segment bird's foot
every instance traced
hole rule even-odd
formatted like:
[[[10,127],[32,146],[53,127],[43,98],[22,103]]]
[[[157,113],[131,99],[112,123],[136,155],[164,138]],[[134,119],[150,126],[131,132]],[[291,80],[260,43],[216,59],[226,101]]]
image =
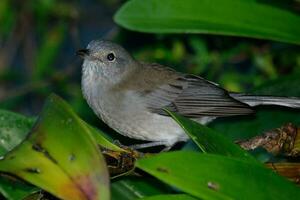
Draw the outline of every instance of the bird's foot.
[[[165,152],[170,150],[173,146],[174,145],[170,145],[170,144],[163,141],[147,142],[149,143],[136,144],[127,146],[122,144],[119,140],[114,140],[114,142],[113,143],[120,147],[124,149],[131,150],[139,151],[137,150],[148,148],[160,146],[166,146],[159,152]]]
[[[166,144],[166,142],[162,141],[154,141],[156,142],[152,142],[139,144],[130,145],[129,148],[135,149],[135,150],[147,148],[159,146],[165,146],[165,147],[162,151],[162,152],[169,151],[172,147],[173,145]]]

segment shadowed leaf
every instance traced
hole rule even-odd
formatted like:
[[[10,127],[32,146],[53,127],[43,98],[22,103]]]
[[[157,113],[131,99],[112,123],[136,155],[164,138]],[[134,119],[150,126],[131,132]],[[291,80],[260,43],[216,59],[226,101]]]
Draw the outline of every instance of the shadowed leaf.
[[[18,200],[23,199],[28,196],[39,192],[41,190],[38,188],[33,186],[15,179],[12,179],[2,175],[0,177],[0,191],[3,196],[4,197],[8,200]]]
[[[113,181],[111,186],[112,200],[121,200],[119,199],[126,200],[139,199],[145,197],[154,195],[158,195],[168,193],[172,191],[170,187],[159,181],[153,178],[145,177],[123,177],[122,179]]]
[[[205,153],[210,153],[224,155],[241,158],[258,162],[251,155],[229,140],[221,134],[205,126],[191,120],[187,118],[181,116],[173,112],[167,111],[172,117],[184,130],[201,150]]]
[[[160,195],[152,196],[140,199],[143,200],[196,200],[199,198],[195,198],[191,196],[183,194],[179,194],[175,195],[174,194],[172,195]]]

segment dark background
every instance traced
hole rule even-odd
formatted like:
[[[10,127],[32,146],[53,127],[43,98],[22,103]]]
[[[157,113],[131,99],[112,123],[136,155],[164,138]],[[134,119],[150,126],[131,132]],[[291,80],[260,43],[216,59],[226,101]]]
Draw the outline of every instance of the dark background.
[[[115,12],[125,1],[117,0],[75,0],[71,1],[63,0],[0,0],[0,108],[22,113],[31,116],[35,116],[39,114],[45,100],[50,93],[55,93],[65,98],[83,119],[99,127],[104,126],[87,105],[82,96],[80,87],[81,61],[75,54],[76,50],[83,48],[93,39],[106,39],[115,41],[128,49],[136,59],[151,62],[156,62],[170,66],[180,71],[201,75],[207,79],[217,82],[222,86],[232,91],[249,91],[262,85],[266,82],[287,75],[300,73],[300,50],[298,46],[283,43],[236,37],[191,34],[163,35],[147,34],[128,31],[119,27],[114,23],[112,18]],[[276,5],[299,12],[299,1],[285,1],[284,7],[281,1],[273,1]]]

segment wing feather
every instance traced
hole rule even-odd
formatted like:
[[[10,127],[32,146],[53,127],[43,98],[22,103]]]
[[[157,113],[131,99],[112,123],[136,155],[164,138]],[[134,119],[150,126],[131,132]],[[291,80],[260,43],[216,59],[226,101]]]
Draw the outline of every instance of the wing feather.
[[[227,91],[223,89],[216,84],[198,76],[179,73],[171,69],[158,64],[140,63],[139,67],[135,68],[135,70],[119,84],[114,87],[115,90],[127,90],[136,91],[141,97],[142,101],[144,101],[150,111],[164,115],[166,115],[165,108],[191,118],[201,118],[204,116],[211,116],[213,117],[224,116],[243,115],[252,113],[254,111],[249,106],[235,99],[229,95]]]
[[[157,113],[164,115],[166,114],[163,109],[165,108],[191,118],[200,118],[204,116],[214,116],[212,117],[226,116],[243,115],[253,113],[253,111],[248,105],[241,102],[229,96],[228,92],[215,84],[200,77],[192,75],[182,75],[168,83],[166,83],[147,94],[146,98],[146,102],[150,110]]]

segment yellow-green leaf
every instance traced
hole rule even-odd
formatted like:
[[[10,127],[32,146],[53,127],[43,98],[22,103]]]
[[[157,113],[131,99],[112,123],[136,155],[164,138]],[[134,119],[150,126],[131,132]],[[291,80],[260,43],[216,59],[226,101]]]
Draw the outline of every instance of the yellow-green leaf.
[[[63,100],[53,94],[49,98],[37,122],[26,139],[19,145],[6,155],[0,162],[0,171],[16,175],[29,182],[63,199],[81,200],[86,199],[93,200],[100,199],[102,200],[109,199],[110,194],[109,189],[109,180],[108,171],[103,157],[99,151],[98,147],[88,127],[83,123]]]

